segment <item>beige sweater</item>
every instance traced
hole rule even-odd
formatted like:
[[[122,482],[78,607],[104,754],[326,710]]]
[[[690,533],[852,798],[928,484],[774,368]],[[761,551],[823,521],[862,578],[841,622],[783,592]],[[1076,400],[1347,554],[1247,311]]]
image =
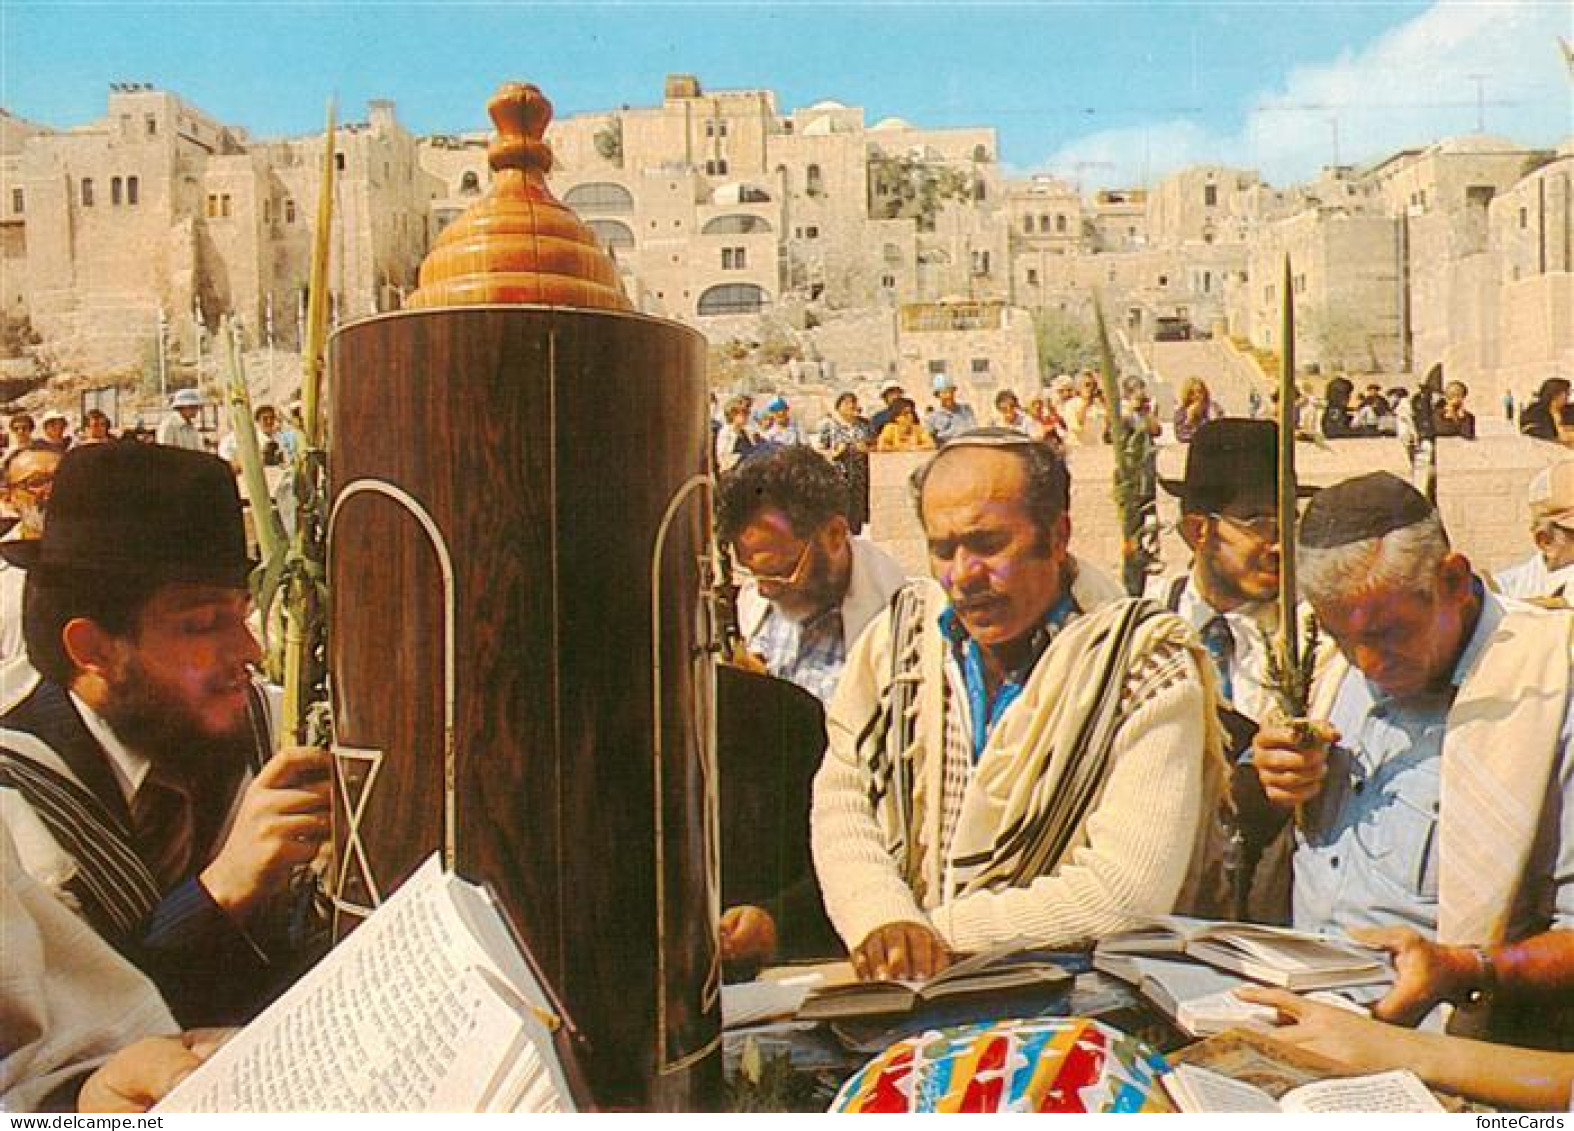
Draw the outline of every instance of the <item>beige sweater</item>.
[[[828,750],[815,781],[811,825],[814,860],[830,920],[850,949],[876,928],[895,921],[927,922],[957,951],[969,952],[1021,938],[1043,947],[1076,944],[1132,925],[1140,916],[1172,912],[1188,877],[1191,862],[1208,833],[1218,785],[1204,754],[1209,727],[1205,684],[1194,652],[1185,643],[1159,642],[1142,671],[1127,673],[1108,784],[1067,863],[1027,886],[945,896],[961,888],[940,883],[922,901],[905,881],[868,796],[867,775],[857,761],[858,737],[891,679],[891,624],[887,612],[857,641],[828,714]],[[965,693],[943,697],[942,681],[948,678],[940,632],[929,631],[923,644],[920,737],[923,758],[936,763],[943,743],[942,703],[965,711]],[[1056,640],[1034,671],[1042,671],[1060,649],[1071,670],[1095,677],[1077,651],[1085,646],[1072,624]],[[1026,693],[999,722],[979,763],[983,767],[999,742],[1024,733],[1013,721],[1031,695]],[[1109,597],[1108,589],[1089,595],[1090,581],[1081,581],[1077,595],[1084,609]],[[1187,636],[1179,620],[1166,614],[1162,620],[1177,642]],[[930,611],[944,607],[943,592],[926,582]],[[932,876],[951,873],[946,860],[928,860],[924,871]],[[987,774],[975,770],[967,789],[976,791]],[[934,856],[939,837],[929,836],[925,850]]]

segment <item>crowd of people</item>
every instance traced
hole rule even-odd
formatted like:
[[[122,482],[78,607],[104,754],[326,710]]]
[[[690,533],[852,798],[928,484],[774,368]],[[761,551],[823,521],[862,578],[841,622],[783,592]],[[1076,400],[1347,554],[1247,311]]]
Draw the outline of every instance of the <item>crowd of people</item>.
[[[1494,579],[1456,551],[1427,492],[1383,472],[1312,491],[1294,530],[1279,526],[1277,425],[1219,415],[1202,387],[1184,396],[1174,424],[1189,434],[1184,477],[1161,484],[1178,500],[1189,564],[1135,598],[1075,551],[1067,444],[1103,442],[1110,413],[1094,381],[1059,380],[1027,406],[1002,393],[985,427],[942,374],[925,418],[894,383],[871,420],[850,392],[807,434],[784,399],[725,401],[714,431],[718,538],[731,560],[744,665],[800,685],[824,704],[827,742],[804,814],[823,909],[862,977],[925,978],[966,954],[1010,942],[1072,948],[1166,912],[1253,919],[1354,936],[1391,953],[1396,978],[1360,1018],[1333,1018],[1294,995],[1258,995],[1282,1013],[1288,1037],[1371,1067],[1405,1048],[1439,1085],[1526,1107],[1568,1104],[1574,1075],[1574,615],[1563,598],[1574,561],[1574,462],[1555,464],[1531,486],[1533,558]],[[319,955],[299,874],[329,834],[328,755],[274,744],[275,693],[259,681],[246,581],[250,566],[233,466],[189,444],[199,403],[182,398],[152,445],[60,437],[14,443],[5,460],[4,499],[18,520],[0,545],[5,684],[0,733],[7,964],[3,1085],[7,1107],[146,1107],[210,1047],[191,1030],[243,1022]],[[867,537],[869,457],[891,434],[929,451],[910,484],[927,551],[928,576],[912,577]],[[1306,720],[1285,720],[1271,660],[1284,539],[1295,538],[1301,595],[1329,640],[1313,677]],[[727,958],[765,960],[795,926],[752,904],[726,909],[720,928]],[[1160,430],[1144,384],[1123,382],[1120,410],[1136,436]],[[259,441],[286,459],[300,438],[258,409]],[[1475,1039],[1411,1032],[1446,1020]]]

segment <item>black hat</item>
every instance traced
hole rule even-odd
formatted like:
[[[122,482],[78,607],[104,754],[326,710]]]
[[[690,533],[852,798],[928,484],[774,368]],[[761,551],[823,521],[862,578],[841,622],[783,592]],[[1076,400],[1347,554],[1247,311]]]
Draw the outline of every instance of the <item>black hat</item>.
[[[1182,513],[1215,513],[1242,501],[1271,502],[1278,497],[1278,427],[1273,421],[1236,418],[1225,418],[1204,423],[1194,435],[1189,445],[1184,480],[1160,479],[1166,491],[1182,500]],[[1298,496],[1305,497],[1316,492],[1314,488],[1298,485]]]
[[[135,572],[150,579],[244,587],[253,563],[248,560],[239,497],[229,465],[212,455],[167,446],[118,442],[77,448],[65,455],[56,474],[43,536],[37,540],[0,542],[0,555],[13,564],[29,570],[114,575]]]
[[[1323,491],[1308,505],[1300,523],[1297,540],[1300,546],[1315,549],[1329,549],[1377,538],[1424,520],[1436,512],[1425,496],[1410,484],[1389,472],[1375,472],[1344,481]]]

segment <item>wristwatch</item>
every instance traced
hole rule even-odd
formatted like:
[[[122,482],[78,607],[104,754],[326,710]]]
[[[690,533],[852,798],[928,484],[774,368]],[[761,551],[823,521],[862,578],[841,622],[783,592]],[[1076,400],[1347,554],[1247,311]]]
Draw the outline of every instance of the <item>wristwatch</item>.
[[[1491,955],[1485,947],[1478,945],[1471,945],[1466,948],[1475,960],[1477,969],[1473,984],[1465,993],[1460,1004],[1469,1007],[1480,1007],[1490,1003],[1497,989],[1497,971]]]

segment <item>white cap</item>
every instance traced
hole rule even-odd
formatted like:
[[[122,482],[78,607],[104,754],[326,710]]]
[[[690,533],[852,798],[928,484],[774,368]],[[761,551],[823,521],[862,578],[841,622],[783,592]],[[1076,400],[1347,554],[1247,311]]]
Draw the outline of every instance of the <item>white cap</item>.
[[[54,421],[68,422],[68,418],[66,414],[58,410],[51,409],[47,411],[40,417],[40,425],[46,425]]]
[[[889,379],[880,386],[879,393],[882,397],[889,393],[894,392],[900,393],[904,392],[902,384],[898,381],[894,379]]]
[[[939,373],[934,376],[932,383],[933,389],[936,393],[949,390],[954,390],[956,386],[952,378],[947,373]]]
[[[170,403],[171,408],[200,408],[204,403],[203,397],[197,389],[185,388],[175,392],[171,398]]]

